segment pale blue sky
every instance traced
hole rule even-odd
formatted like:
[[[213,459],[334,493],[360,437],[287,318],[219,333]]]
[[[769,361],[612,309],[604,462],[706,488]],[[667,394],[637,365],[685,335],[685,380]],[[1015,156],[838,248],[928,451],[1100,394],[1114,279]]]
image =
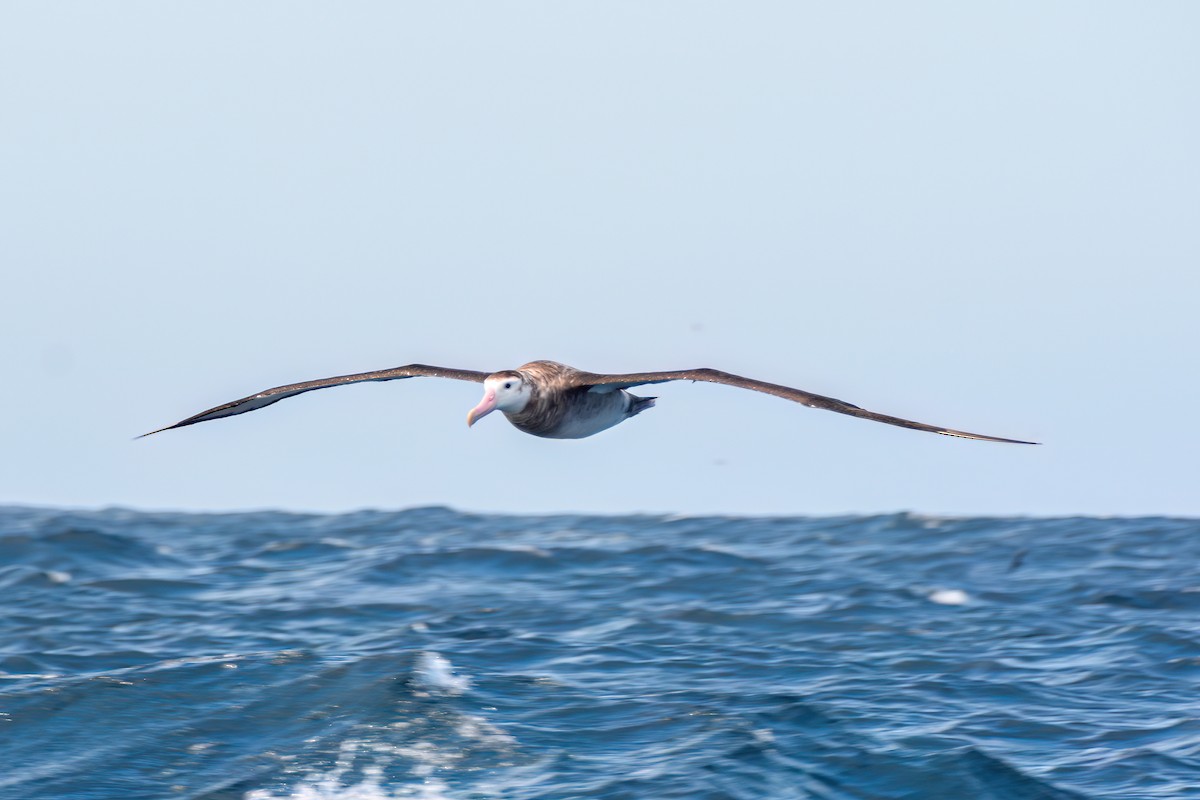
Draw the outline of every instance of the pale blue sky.
[[[5,377],[0,502],[188,509],[400,507],[443,503],[466,509],[779,513],[841,512],[1199,514],[1200,84],[1200,4],[1114,3],[121,3],[8,2],[0,10],[0,371]],[[480,399],[477,385],[429,380],[355,386],[301,396],[262,411],[133,442],[131,436],[277,383],[418,362],[497,370],[539,357],[601,372],[710,366],[832,395],[878,411],[985,433],[1046,441],[1040,449],[963,441],[882,426],[719,386],[656,386],[656,409],[590,440],[550,442],[517,433],[497,414],[468,431],[464,414]]]

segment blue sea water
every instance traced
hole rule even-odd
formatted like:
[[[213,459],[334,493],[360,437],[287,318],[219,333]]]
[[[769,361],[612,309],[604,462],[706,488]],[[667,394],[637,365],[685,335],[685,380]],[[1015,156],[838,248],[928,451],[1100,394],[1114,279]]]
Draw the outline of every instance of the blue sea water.
[[[721,518],[478,515],[437,508],[338,515],[89,512],[0,507],[0,798],[190,798],[212,800],[443,798],[787,798],[962,798],[978,800],[1200,797],[1200,521],[1179,519],[984,519],[899,515],[825,518]]]

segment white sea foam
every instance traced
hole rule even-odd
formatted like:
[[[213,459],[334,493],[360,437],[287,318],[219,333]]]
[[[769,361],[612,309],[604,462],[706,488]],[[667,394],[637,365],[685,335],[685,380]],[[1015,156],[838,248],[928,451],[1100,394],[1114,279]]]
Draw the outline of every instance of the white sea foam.
[[[452,800],[448,785],[430,774],[437,768],[453,760],[443,754],[428,742],[418,742],[413,745],[401,747],[351,740],[342,743],[335,767],[325,772],[310,772],[282,794],[260,789],[247,792],[243,800],[396,800],[400,798],[415,798],[419,800]],[[417,762],[411,770],[415,780],[409,784],[385,786],[385,768],[397,758],[406,758]],[[346,783],[347,775],[353,771],[361,749],[374,758],[374,762],[363,766],[353,775],[360,780],[352,783]]]
[[[935,603],[946,605],[964,605],[970,602],[971,599],[968,593],[959,589],[937,589],[928,595],[927,599]]]
[[[500,728],[480,716],[442,710],[432,717],[407,715],[383,727],[392,733],[402,731],[412,738],[400,744],[374,740],[377,732],[363,730],[364,738],[352,738],[341,743],[333,767],[323,770],[296,771],[283,790],[257,789],[246,793],[243,800],[397,800],[401,798],[420,800],[454,800],[450,787],[439,775],[449,770],[461,770],[463,763],[478,746],[493,751],[510,751],[517,746],[516,740]],[[460,694],[471,685],[467,677],[455,675],[448,659],[435,652],[427,651],[421,654],[415,670],[416,677],[425,686],[449,694]],[[448,743],[436,732],[448,723],[459,739]],[[476,785],[468,793],[469,797],[491,796],[495,794],[485,787]],[[396,769],[403,769],[409,775],[397,783]],[[434,735],[426,739],[420,732],[432,726]]]
[[[253,790],[244,794],[244,800],[397,800],[401,798],[414,798],[418,800],[454,800],[446,783],[438,778],[419,779],[413,784],[385,787],[383,783],[382,770],[376,767],[365,768],[363,780],[346,786],[332,773],[307,777],[285,794],[275,794],[267,790]]]
[[[398,800],[405,797],[420,800],[454,800],[449,785],[434,773],[456,767],[466,756],[467,750],[442,746],[423,740],[398,745],[383,742],[352,739],[342,743],[333,767],[325,771],[309,771],[280,793],[265,789],[251,790],[244,795],[244,800]],[[477,716],[465,715],[454,728],[464,738],[490,747],[512,747],[517,742],[498,727]],[[387,776],[399,762],[407,764],[411,777],[410,782],[398,783]],[[471,797],[494,794],[484,786],[476,785],[468,792]],[[389,727],[396,729],[411,728],[419,719],[393,722]]]
[[[434,689],[450,695],[460,695],[470,687],[470,681],[468,677],[454,674],[452,665],[448,659],[433,651],[426,651],[421,653],[415,669],[415,674],[418,680],[428,688]]]

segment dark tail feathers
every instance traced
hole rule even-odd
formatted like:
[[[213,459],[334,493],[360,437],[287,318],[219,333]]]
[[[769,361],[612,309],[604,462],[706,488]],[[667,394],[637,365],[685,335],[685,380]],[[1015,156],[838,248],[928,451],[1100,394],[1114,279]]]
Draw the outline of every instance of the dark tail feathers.
[[[631,401],[627,415],[631,417],[655,405],[656,397],[641,397],[630,395]]]

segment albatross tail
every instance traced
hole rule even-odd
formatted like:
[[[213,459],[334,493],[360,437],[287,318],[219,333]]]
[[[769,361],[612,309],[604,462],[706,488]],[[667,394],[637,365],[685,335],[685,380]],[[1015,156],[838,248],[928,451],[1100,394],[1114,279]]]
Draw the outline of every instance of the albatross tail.
[[[655,406],[656,397],[641,397],[630,395],[630,404],[627,413],[628,418],[634,416],[641,412]]]

